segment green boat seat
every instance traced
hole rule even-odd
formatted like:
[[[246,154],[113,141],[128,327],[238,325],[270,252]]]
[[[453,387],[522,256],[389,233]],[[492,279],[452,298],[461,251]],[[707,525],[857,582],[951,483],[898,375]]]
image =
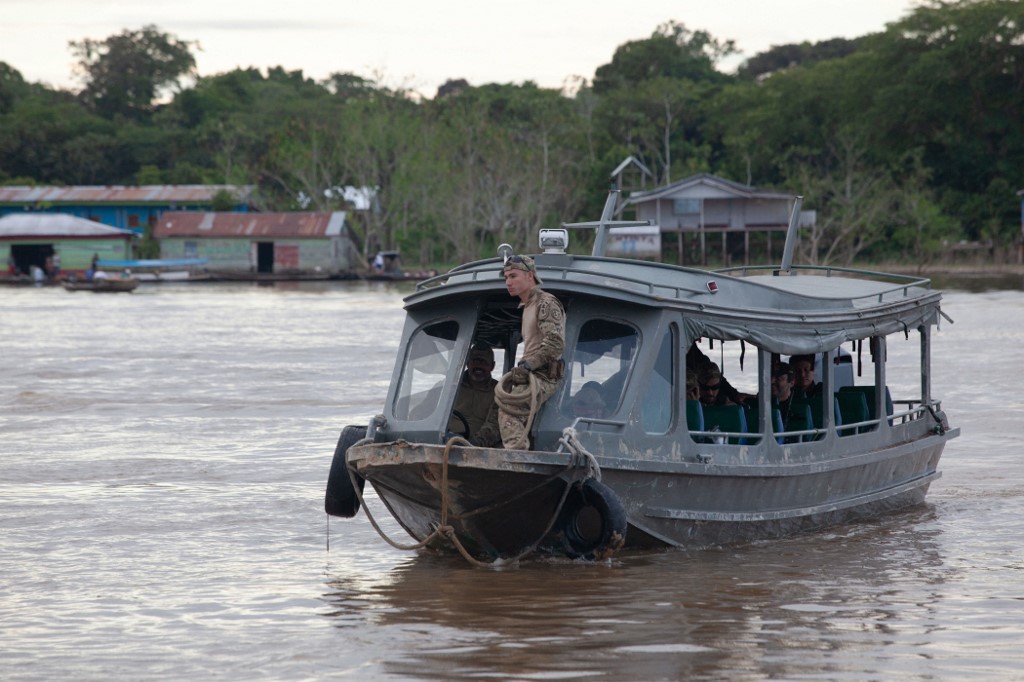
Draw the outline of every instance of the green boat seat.
[[[876,387],[873,385],[862,385],[858,386],[845,386],[839,389],[839,394],[856,392],[864,395],[868,408],[869,419],[876,419],[879,417],[875,414],[876,396]],[[887,385],[885,388],[885,407],[887,416],[893,415],[893,404],[890,391]]]
[[[686,402],[686,410],[687,424],[690,431],[704,431],[704,418],[702,406],[699,400],[688,399]]]
[[[790,419],[791,423],[795,417],[801,425],[806,422],[807,426],[800,426],[792,425],[788,426],[788,430],[800,430],[814,428],[820,429],[824,427],[823,401],[819,395],[815,395],[808,398],[794,398]],[[834,400],[834,423],[837,427],[843,423],[838,400]],[[824,434],[819,434],[815,436],[803,436],[804,441],[824,439]],[[810,414],[809,418],[802,415],[805,405]]]
[[[758,432],[760,424],[759,415],[759,405],[753,403],[745,406],[747,427],[749,432],[754,433]],[[772,412],[772,430],[774,434],[778,434],[784,431],[781,412],[777,406],[773,401]],[[784,438],[776,435],[776,439],[778,443],[782,444]]]
[[[865,394],[859,391],[844,390],[851,387],[845,387],[835,394],[843,424],[850,424],[862,422],[872,419]],[[871,426],[867,425],[851,429],[840,430],[840,435],[845,436],[872,430]]]
[[[743,407],[739,405],[726,405],[714,406],[702,405],[704,419],[705,431],[711,431],[716,430],[724,432],[745,433],[749,432]],[[746,444],[747,439],[733,436],[728,438],[728,444]]]
[[[812,405],[805,399],[793,398],[790,407],[786,424],[786,431],[802,431],[817,428],[817,424],[814,419]],[[808,435],[796,436],[787,438],[785,442],[800,442],[814,440],[814,435],[806,434]]]

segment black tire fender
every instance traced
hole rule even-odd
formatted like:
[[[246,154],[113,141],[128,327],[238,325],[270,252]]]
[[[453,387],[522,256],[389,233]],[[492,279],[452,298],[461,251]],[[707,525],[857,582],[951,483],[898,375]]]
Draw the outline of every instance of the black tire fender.
[[[609,487],[594,479],[588,479],[581,484],[575,484],[567,496],[559,521],[564,551],[571,558],[581,558],[589,560],[602,560],[608,558],[623,546],[626,538],[627,522],[626,512],[619,498]]]
[[[347,469],[346,458],[347,450],[353,445],[364,438],[366,434],[366,427],[349,425],[342,429],[334,454],[328,478],[325,497],[325,510],[328,515],[346,518],[353,518],[359,510],[359,499],[354,489]],[[361,495],[366,481],[362,477],[355,475]]]

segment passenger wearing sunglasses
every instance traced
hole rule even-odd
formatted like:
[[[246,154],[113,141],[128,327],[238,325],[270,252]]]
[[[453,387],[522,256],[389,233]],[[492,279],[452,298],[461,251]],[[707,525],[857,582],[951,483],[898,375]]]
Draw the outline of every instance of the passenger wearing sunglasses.
[[[716,363],[711,362],[704,366],[698,374],[698,382],[700,394],[700,401],[705,405],[729,405],[736,404],[727,397],[725,388],[726,384]]]
[[[521,334],[523,340],[520,361],[510,373],[509,387],[504,378],[495,392],[499,409],[498,420],[504,448],[526,450],[530,448],[529,431],[537,408],[554,393],[563,372],[562,357],[564,350],[565,321],[564,310],[556,297],[540,289],[541,281],[537,274],[534,260],[528,256],[513,255],[508,258],[503,267],[506,288],[510,295],[521,300],[519,306],[522,310]],[[532,398],[536,390],[536,404]]]
[[[693,372],[697,377],[696,381],[698,392],[698,400],[700,393],[700,375],[711,368],[719,372],[719,377],[721,382],[717,399],[726,401],[716,404],[742,404],[752,396],[739,392],[720,372],[718,365],[701,352],[695,340],[688,351],[686,356],[687,370]],[[712,385],[718,385],[711,381]]]

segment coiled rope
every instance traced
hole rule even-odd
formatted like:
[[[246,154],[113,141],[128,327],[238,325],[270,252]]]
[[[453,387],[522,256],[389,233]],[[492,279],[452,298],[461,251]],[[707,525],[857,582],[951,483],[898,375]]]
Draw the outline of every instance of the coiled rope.
[[[507,414],[517,417],[526,417],[525,432],[529,433],[534,418],[539,407],[538,403],[540,391],[538,383],[534,373],[530,372],[528,376],[529,393],[513,393],[512,371],[504,375],[494,388],[494,398],[499,408]]]

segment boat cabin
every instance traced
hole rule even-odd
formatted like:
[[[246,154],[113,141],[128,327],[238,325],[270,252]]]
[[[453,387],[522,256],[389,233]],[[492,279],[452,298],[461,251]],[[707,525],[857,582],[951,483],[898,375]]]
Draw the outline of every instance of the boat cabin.
[[[714,273],[633,261],[544,253],[535,257],[543,289],[559,297],[566,311],[566,372],[558,390],[540,409],[532,430],[533,450],[556,451],[566,426],[575,428],[581,439],[608,455],[641,451],[663,461],[743,462],[787,459],[787,451],[805,446],[834,456],[848,440],[851,451],[865,448],[860,439],[901,440],[896,431],[918,432],[943,424],[930,393],[930,329],[938,320],[938,307],[930,305],[925,281],[883,282],[814,269],[799,275]],[[496,379],[514,366],[521,348],[519,303],[505,292],[499,258],[445,274],[445,286],[422,285],[407,301],[408,315],[386,414],[391,434],[415,442],[443,441],[468,349],[480,342],[496,350]],[[772,389],[775,368],[800,356],[813,362],[814,382],[806,391],[779,401]],[[701,399],[692,394],[693,377],[712,361],[732,390],[728,398]]]

